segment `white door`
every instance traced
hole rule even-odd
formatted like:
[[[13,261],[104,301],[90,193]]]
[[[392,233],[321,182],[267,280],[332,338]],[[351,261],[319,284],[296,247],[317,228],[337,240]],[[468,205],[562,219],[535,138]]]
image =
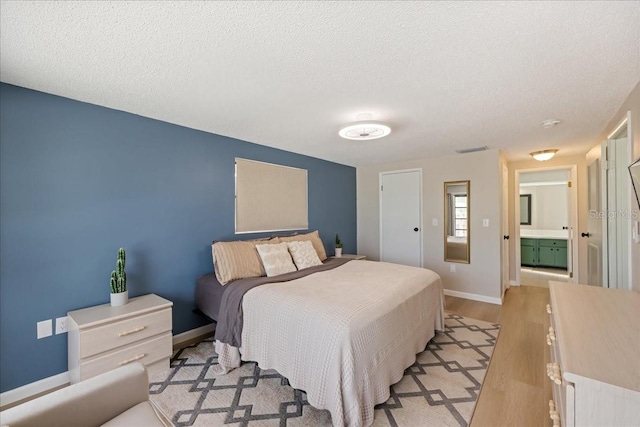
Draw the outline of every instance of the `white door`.
[[[610,288],[627,289],[629,280],[628,269],[629,219],[625,214],[628,210],[629,202],[628,173],[627,168],[629,161],[626,134],[622,138],[606,141],[606,150],[607,160],[605,164],[606,176],[606,217],[603,225],[606,229],[606,253],[607,257],[604,284]]]
[[[386,172],[380,174],[380,259],[384,261],[413,266],[423,267],[422,246],[422,170],[409,170],[404,171]]]
[[[504,164],[502,167],[502,194],[501,192],[502,215],[501,219],[502,225],[502,234],[503,238],[502,243],[502,283],[501,296],[509,287],[509,243],[508,214],[508,169]]]
[[[587,179],[588,206],[587,233],[581,233],[581,238],[588,238],[587,247],[587,267],[588,275],[587,284],[594,286],[603,286],[603,262],[606,258],[602,254],[603,248],[603,211],[602,206],[606,199],[603,200],[602,169],[602,160],[606,158],[606,143],[603,143],[599,155],[587,166],[588,180]]]
[[[587,233],[581,233],[582,237],[588,238],[588,248],[587,252],[588,266],[588,284],[603,287],[626,289],[629,279],[629,220],[625,217],[629,204],[629,187],[627,166],[629,161],[626,134],[616,139],[602,142],[599,156],[588,164],[588,212]]]

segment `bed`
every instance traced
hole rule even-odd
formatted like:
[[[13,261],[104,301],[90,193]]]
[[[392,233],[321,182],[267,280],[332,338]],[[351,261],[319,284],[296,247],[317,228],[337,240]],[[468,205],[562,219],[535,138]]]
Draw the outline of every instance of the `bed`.
[[[373,423],[374,406],[387,400],[390,394],[389,386],[400,380],[405,369],[415,362],[416,354],[423,350],[436,331],[443,329],[444,301],[442,284],[439,276],[431,270],[388,263],[334,258],[326,260],[322,265],[274,277],[260,277],[235,280],[223,287],[210,275],[198,281],[196,304],[201,311],[217,321],[215,346],[222,375],[241,364],[241,360],[254,361],[263,369],[274,369],[287,378],[292,387],[306,391],[308,402],[316,408],[329,410],[335,426],[367,426]]]

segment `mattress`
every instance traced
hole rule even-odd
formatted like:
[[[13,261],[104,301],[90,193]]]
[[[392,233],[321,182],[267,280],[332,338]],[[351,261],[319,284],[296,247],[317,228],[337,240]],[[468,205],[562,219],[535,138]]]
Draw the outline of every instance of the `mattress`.
[[[225,290],[225,287],[219,283],[214,273],[210,273],[197,278],[195,294],[195,302],[196,306],[199,310],[210,318],[217,322],[222,298]]]

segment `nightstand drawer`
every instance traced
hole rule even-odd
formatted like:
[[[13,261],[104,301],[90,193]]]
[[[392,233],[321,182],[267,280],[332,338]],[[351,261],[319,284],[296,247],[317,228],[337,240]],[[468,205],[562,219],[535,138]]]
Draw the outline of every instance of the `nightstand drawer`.
[[[164,358],[169,358],[172,353],[172,335],[169,331],[160,336],[152,338],[116,351],[111,352],[86,360],[81,361],[80,366],[80,379],[81,381],[130,363],[137,362],[141,363],[146,366],[154,363]]]
[[[86,330],[80,330],[80,360],[106,351],[115,349],[136,342],[141,341],[164,332],[171,331],[172,327],[171,307],[162,310],[144,315],[118,321]]]

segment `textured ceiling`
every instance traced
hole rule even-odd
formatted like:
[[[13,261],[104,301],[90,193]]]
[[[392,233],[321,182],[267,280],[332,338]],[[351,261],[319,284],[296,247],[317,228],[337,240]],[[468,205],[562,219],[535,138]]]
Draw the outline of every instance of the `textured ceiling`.
[[[585,153],[596,140],[640,78],[640,2],[187,2],[16,2],[0,2],[0,81],[194,128],[346,164],[357,165],[452,154],[455,150],[484,145],[504,151],[510,160],[522,159],[536,149],[559,148],[558,156]],[[394,127],[390,137],[366,142],[345,141],[336,134],[340,126],[364,112]],[[542,120],[559,117],[563,125],[543,130]]]

